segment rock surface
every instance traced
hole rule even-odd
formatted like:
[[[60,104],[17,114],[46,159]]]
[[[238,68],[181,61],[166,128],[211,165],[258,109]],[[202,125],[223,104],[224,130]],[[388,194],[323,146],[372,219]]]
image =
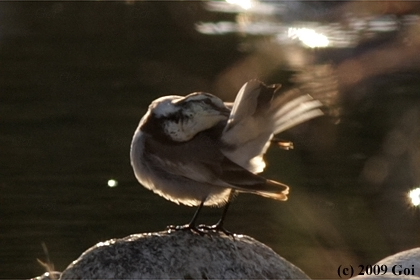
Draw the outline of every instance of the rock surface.
[[[241,235],[227,236],[221,233],[212,233],[201,235],[188,231],[167,231],[155,233],[136,234],[120,239],[114,239],[99,243],[87,250],[62,273],[61,279],[65,280],[86,279],[310,279],[301,270],[278,255],[270,248],[248,236]]]
[[[409,280],[407,279],[416,280],[420,280],[420,248],[416,248],[404,251],[403,251],[385,258],[375,264],[380,266],[385,265],[387,269],[386,274],[379,273],[379,275],[367,275],[359,276],[349,279],[373,279],[394,279]]]

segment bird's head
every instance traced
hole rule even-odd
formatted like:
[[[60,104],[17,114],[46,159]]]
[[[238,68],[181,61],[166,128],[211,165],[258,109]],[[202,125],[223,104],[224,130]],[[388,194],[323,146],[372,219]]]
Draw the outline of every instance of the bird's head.
[[[146,114],[143,118],[140,124],[140,129],[149,133],[160,133],[174,141],[179,142],[187,141],[194,137],[197,133],[208,129],[216,125],[220,122],[228,119],[230,111],[224,104],[222,100],[215,96],[208,93],[192,93],[184,97],[180,96],[167,96],[159,98],[152,102]]]

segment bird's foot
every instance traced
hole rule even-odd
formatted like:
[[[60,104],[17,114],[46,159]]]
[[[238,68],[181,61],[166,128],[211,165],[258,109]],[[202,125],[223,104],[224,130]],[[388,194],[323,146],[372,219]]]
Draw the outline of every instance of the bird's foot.
[[[188,231],[202,235],[202,236],[206,234],[223,232],[225,235],[234,237],[234,233],[231,232],[225,229],[222,224],[217,223],[217,224],[211,226],[202,224],[198,226],[192,225],[193,224],[177,225],[170,225],[165,228],[169,231],[169,232],[182,230],[183,231]]]
[[[233,238],[234,234],[233,233],[229,231],[224,228],[222,223],[215,223],[217,224],[210,226],[206,225],[202,225],[204,224],[198,226],[198,229],[203,230],[207,232],[222,232],[226,235],[228,236],[232,236]]]
[[[193,224],[187,224],[183,225],[170,225],[165,228],[170,232],[171,231],[180,231],[178,230],[186,231],[190,231],[194,233],[198,233],[198,234],[202,235],[206,234],[206,232],[198,227],[197,227]]]

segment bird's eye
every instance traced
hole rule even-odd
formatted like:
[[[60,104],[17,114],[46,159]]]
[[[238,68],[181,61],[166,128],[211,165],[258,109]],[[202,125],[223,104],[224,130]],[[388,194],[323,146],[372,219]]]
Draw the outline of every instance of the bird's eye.
[[[212,104],[213,103],[210,99],[206,99],[203,101],[207,104]]]
[[[214,106],[212,105],[214,105],[212,101],[209,99],[204,99],[200,102],[202,102],[205,104]]]

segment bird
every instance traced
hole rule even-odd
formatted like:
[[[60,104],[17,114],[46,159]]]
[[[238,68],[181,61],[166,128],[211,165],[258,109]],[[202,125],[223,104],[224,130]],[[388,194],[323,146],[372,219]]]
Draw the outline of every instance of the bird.
[[[201,233],[211,230],[229,233],[224,227],[224,220],[231,201],[239,193],[249,193],[280,201],[287,201],[290,187],[283,183],[268,179],[260,175],[266,165],[263,157],[271,143],[276,140],[275,135],[304,122],[323,115],[322,103],[308,94],[304,94],[297,88],[282,88],[281,84],[267,85],[255,78],[245,83],[240,89],[233,103],[223,101],[214,95],[204,92],[195,92],[184,96],[172,95],[161,97],[151,102],[146,113],[141,119],[132,139],[130,153],[131,164],[136,178],[143,186],[166,199],[177,204],[198,207],[192,219],[188,224],[180,226],[169,226],[168,229],[186,229]],[[224,207],[221,219],[213,226],[196,225],[197,219],[203,206]],[[282,146],[290,147],[287,143]]]

